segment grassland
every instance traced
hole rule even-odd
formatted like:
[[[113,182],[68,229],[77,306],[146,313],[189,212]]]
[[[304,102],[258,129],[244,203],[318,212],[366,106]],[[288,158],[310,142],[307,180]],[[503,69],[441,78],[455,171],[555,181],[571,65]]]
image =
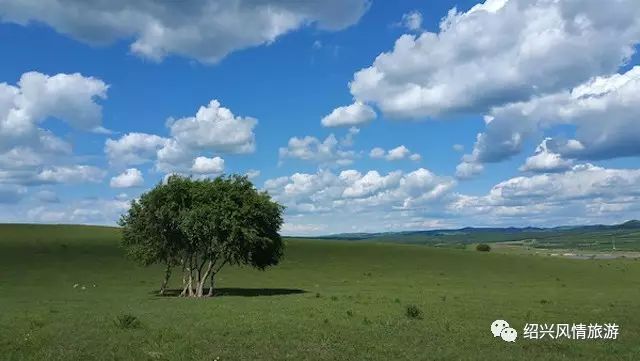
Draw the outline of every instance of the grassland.
[[[547,228],[465,228],[454,230],[441,230],[359,234],[347,234],[323,237],[324,239],[357,241],[420,244],[438,247],[455,248],[465,248],[478,243],[509,243],[513,245],[518,244],[530,249],[553,250],[564,250],[568,249],[583,252],[609,252],[613,250],[625,252],[640,252],[640,221],[629,221],[622,224]]]
[[[0,360],[507,360],[640,360],[640,261],[627,259],[611,260],[575,260],[527,255],[488,253],[414,245],[288,239],[285,262],[265,272],[236,268],[226,268],[220,278],[221,296],[210,299],[183,299],[154,296],[163,271],[158,268],[141,268],[124,259],[118,245],[119,230],[111,228],[67,226],[22,226],[0,225]],[[520,332],[525,323],[619,323],[621,334],[616,341],[522,340],[509,344],[490,336],[489,323],[498,318],[506,319]],[[121,314],[132,314],[140,320],[140,328],[124,329],[113,322]],[[423,319],[410,319],[405,316],[406,305],[417,305],[423,312]]]

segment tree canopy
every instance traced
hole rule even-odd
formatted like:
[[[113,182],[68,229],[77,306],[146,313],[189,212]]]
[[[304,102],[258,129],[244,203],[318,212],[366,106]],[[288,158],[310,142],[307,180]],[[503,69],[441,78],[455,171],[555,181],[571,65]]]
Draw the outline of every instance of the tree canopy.
[[[133,202],[127,213],[122,216],[119,223],[122,228],[122,244],[128,255],[142,265],[163,264],[166,269],[160,292],[164,293],[173,269],[179,266],[182,270],[183,280],[181,296],[205,296],[205,286],[209,281],[208,295],[214,295],[215,277],[225,265],[246,265],[263,270],[278,263],[283,254],[283,243],[279,233],[283,220],[282,215],[284,207],[272,200],[268,193],[258,191],[246,177],[235,175],[200,180],[174,175]]]

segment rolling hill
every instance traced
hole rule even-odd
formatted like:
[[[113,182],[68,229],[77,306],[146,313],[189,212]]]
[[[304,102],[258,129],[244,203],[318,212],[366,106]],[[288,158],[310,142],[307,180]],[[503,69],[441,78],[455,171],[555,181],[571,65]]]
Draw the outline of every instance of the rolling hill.
[[[640,221],[632,220],[620,224],[608,225],[564,226],[549,228],[526,227],[488,228],[480,228],[468,227],[457,229],[446,229],[418,231],[375,233],[348,233],[314,237],[318,239],[354,241],[388,242],[420,244],[443,247],[452,247],[463,248],[470,244],[481,243],[508,242],[526,242],[533,248],[567,248],[597,250],[611,249],[613,240],[618,250],[636,251],[640,250]]]

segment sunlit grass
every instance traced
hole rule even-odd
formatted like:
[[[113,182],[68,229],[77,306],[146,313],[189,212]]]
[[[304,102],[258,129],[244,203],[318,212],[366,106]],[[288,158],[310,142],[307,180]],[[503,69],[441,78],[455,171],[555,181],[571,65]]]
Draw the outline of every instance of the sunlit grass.
[[[473,360],[573,360],[637,360],[640,352],[640,260],[574,260],[526,255],[513,255],[409,245],[379,244],[302,240],[288,240],[284,263],[265,272],[234,268],[225,269],[219,278],[220,297],[196,300],[154,296],[163,275],[160,268],[141,268],[124,259],[118,245],[118,229],[67,226],[53,227],[0,226],[0,347],[2,360],[219,360],[419,360],[430,359]],[[504,319],[521,332],[525,323],[617,322],[622,333],[617,341],[521,340],[508,344],[492,337],[489,326],[496,319]],[[133,322],[137,327],[118,327],[119,317]],[[172,286],[177,288],[181,280],[175,278]]]

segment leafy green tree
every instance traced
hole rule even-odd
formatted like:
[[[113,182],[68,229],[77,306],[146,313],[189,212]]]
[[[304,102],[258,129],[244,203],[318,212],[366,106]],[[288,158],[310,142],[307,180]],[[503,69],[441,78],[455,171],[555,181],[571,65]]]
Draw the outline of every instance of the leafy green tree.
[[[179,252],[184,246],[186,239],[179,226],[180,213],[192,206],[191,191],[191,180],[171,175],[165,184],[160,184],[140,197],[138,201],[133,201],[128,212],[120,218],[119,224],[122,228],[122,244],[128,255],[142,265],[161,264],[165,265],[165,274],[160,290],[161,296],[165,291],[171,274],[172,268],[183,263]]]
[[[269,266],[277,264],[282,256],[283,242],[278,232],[283,222],[282,215],[284,208],[272,200],[266,192],[258,192],[247,177],[234,176],[200,180],[175,176],[170,177],[165,184],[160,184],[133,203],[127,214],[122,217],[120,224],[123,228],[123,244],[130,256],[143,265],[162,263],[167,268],[160,293],[165,289],[173,267],[181,265],[183,274],[183,288],[180,296],[200,297],[205,295],[205,284],[209,282],[208,296],[214,295],[215,277],[225,265],[248,265],[262,270]]]

